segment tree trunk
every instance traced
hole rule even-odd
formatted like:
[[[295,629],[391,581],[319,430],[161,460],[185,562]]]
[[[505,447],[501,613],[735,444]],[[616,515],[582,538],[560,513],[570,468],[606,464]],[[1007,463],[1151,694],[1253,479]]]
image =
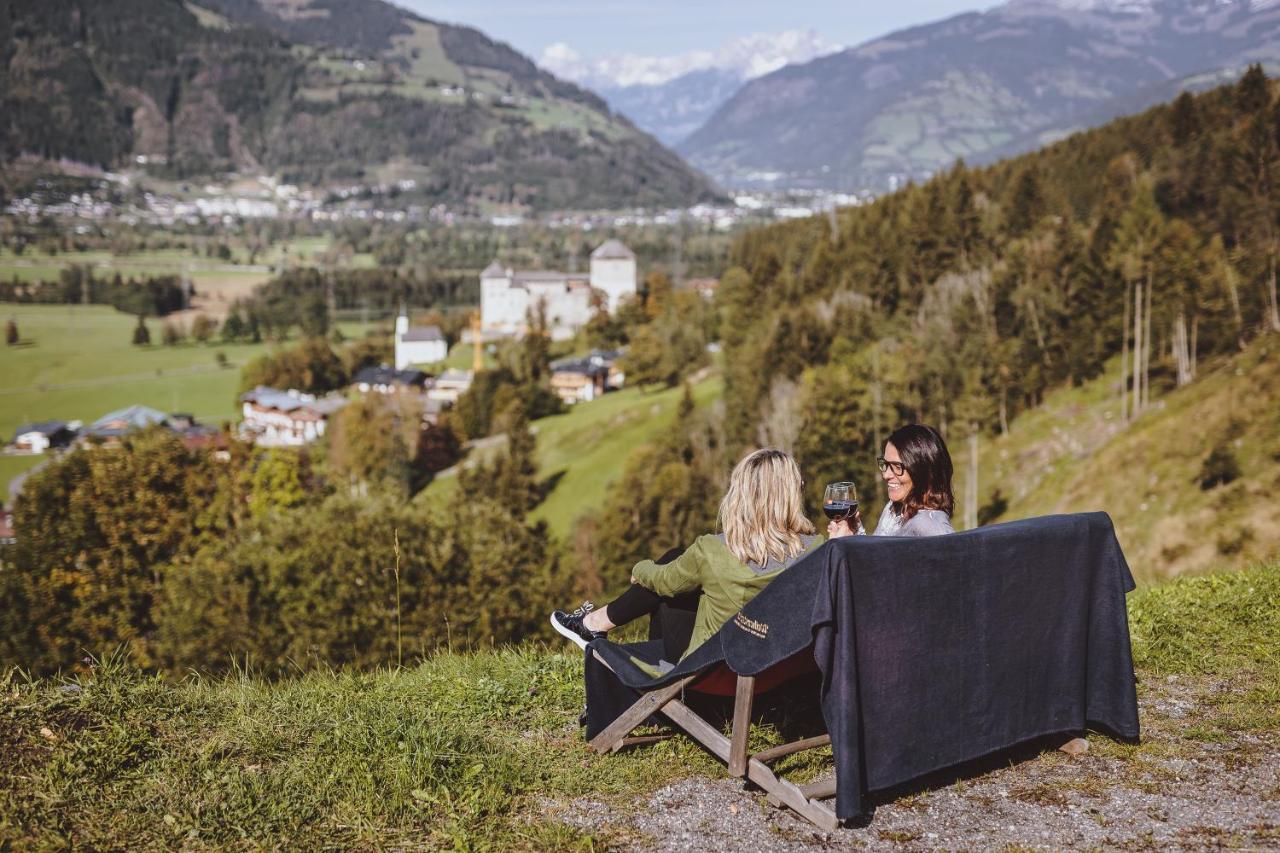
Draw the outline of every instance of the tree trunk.
[[[1146,286],[1146,303],[1144,321],[1143,352],[1143,396],[1141,405],[1144,410],[1150,403],[1150,390],[1149,377],[1152,346],[1152,319],[1153,285],[1151,271],[1148,267],[1148,276]]]
[[[1273,242],[1269,258],[1269,294],[1270,322],[1272,331],[1280,332],[1280,309],[1277,304],[1276,250]]]
[[[1131,418],[1136,418],[1140,412],[1141,402],[1141,374],[1142,332],[1143,284],[1136,281],[1134,289],[1133,331],[1134,349],[1132,367],[1132,403],[1130,407]]]
[[[1007,415],[1007,388],[1001,387],[999,403],[999,417],[1001,426],[1002,434],[1006,436],[1009,434],[1009,425]]]
[[[1175,364],[1178,387],[1182,387],[1190,383],[1192,378],[1190,347],[1185,314],[1180,312],[1175,319],[1171,335],[1171,353]]]
[[[1039,321],[1034,299],[1028,299],[1028,310],[1031,323],[1036,339],[1046,365],[1052,364],[1050,355],[1046,347],[1044,338]]]
[[[1197,375],[1198,347],[1198,315],[1193,315],[1190,348],[1190,377],[1194,381]]]
[[[1128,422],[1130,415],[1128,401],[1130,315],[1131,311],[1130,304],[1133,283],[1126,280],[1126,289],[1123,304],[1122,339],[1122,357],[1120,390],[1121,416],[1123,422]]]
[[[1234,271],[1228,261],[1223,261],[1225,276],[1232,303],[1233,312],[1237,327],[1238,345],[1242,351],[1245,347],[1244,334],[1244,323]]]

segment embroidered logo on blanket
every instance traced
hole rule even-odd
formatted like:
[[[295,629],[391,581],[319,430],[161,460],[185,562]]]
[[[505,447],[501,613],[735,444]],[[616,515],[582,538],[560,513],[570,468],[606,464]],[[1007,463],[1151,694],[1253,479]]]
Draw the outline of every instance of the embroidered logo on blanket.
[[[768,624],[753,620],[742,615],[742,613],[737,613],[735,617],[734,621],[737,626],[746,632],[752,635],[762,639],[766,638],[769,628]]]

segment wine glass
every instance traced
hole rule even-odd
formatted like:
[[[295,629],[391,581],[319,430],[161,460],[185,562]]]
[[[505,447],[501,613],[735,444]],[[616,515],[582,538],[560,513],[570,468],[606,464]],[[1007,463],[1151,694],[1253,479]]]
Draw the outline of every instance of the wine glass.
[[[858,502],[855,483],[848,481],[843,481],[829,484],[825,487],[823,509],[828,518],[832,520],[847,519],[858,509]]]

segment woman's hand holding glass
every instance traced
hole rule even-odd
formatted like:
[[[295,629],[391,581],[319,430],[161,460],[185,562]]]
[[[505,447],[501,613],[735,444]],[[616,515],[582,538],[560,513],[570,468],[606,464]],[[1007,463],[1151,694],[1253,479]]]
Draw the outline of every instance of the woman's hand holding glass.
[[[857,534],[862,528],[855,483],[845,481],[829,484],[825,489],[823,505],[824,512],[830,520],[827,528],[828,538],[838,538]]]

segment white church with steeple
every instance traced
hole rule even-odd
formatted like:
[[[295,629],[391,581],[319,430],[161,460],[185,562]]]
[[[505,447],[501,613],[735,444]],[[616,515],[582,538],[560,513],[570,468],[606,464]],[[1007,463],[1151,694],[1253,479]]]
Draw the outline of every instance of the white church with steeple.
[[[482,332],[488,336],[521,336],[526,330],[528,312],[541,302],[544,306],[552,339],[563,340],[571,337],[591,318],[597,304],[614,314],[624,299],[637,294],[637,268],[635,254],[619,240],[608,240],[591,254],[589,275],[552,271],[520,271],[502,267],[496,260],[480,274]]]

